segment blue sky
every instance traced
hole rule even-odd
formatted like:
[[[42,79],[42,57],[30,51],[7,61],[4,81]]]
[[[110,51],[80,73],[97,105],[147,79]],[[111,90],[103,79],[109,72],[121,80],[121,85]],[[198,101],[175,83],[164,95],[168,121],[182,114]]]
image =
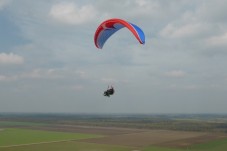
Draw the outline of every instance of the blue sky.
[[[32,112],[109,113],[226,113],[227,99],[227,17],[226,0],[213,1],[209,0],[173,0],[169,1],[161,0],[127,0],[123,1],[89,0],[82,1],[76,0],[38,0],[0,0],[0,112]],[[98,50],[94,44],[93,37],[97,27],[103,21],[110,18],[121,18],[133,23],[142,28],[146,37],[146,44],[141,46],[127,29],[122,29],[108,40],[102,50]],[[109,98],[102,96],[103,91],[112,83],[116,90],[116,94]]]

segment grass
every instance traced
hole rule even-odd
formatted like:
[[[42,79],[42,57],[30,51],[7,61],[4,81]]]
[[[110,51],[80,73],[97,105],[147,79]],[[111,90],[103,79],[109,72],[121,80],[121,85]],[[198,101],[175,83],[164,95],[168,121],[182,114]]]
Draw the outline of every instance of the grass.
[[[89,134],[71,133],[57,132],[45,131],[37,130],[19,129],[13,129],[9,128],[11,129],[5,129],[0,131],[0,147],[3,146],[18,145],[23,144],[27,144],[45,142],[58,141],[71,140],[84,139],[89,138],[102,137],[99,135]]]
[[[169,148],[159,147],[151,146],[149,147],[148,147],[142,150],[143,151],[186,151],[182,149]]]
[[[217,140],[206,143],[194,145],[188,148],[184,149],[170,148],[160,147],[150,146],[142,150],[143,151],[226,151],[227,149],[227,139],[223,139],[221,140]]]
[[[102,137],[101,135],[85,134],[75,133],[55,132],[47,131],[33,130],[23,129],[13,128],[9,128],[0,131],[0,150],[9,151],[41,151],[39,150],[46,151],[61,151],[65,150],[70,151],[120,151],[132,151],[134,147],[128,147],[112,145],[97,144],[93,143],[88,143],[76,142],[75,140],[90,138],[93,138]],[[52,143],[52,141],[63,141],[65,140],[71,140],[73,141],[57,142]],[[33,143],[39,143],[42,142],[48,142],[50,143],[35,144],[31,144]],[[10,146],[12,145],[22,145],[20,146]],[[31,145],[24,145],[23,147],[23,144],[29,144]]]
[[[197,151],[198,149],[198,151],[202,150],[211,151],[227,151],[227,139],[220,139],[222,140],[217,140],[206,143],[195,145],[191,147],[192,150],[195,151],[193,150]]]
[[[41,151],[130,151],[134,150],[133,148],[129,147],[116,146],[112,145],[95,144],[89,143],[84,143],[76,142],[70,141],[72,142],[63,142],[57,143],[43,144],[27,146],[13,147],[8,148],[4,148],[4,151]]]

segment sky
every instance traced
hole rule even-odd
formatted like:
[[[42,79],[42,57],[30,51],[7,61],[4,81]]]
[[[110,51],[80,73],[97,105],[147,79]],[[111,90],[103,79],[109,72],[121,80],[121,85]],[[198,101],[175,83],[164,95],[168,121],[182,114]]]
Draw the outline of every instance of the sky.
[[[76,113],[170,113],[227,113],[227,8],[227,0],[130,0],[116,0],[112,1],[102,0],[19,0],[0,0],[0,112]],[[129,30],[123,28],[113,35],[105,44],[102,50],[95,48],[93,37],[96,30],[100,23],[111,18],[120,18],[137,25],[144,31],[146,38],[144,46],[139,43]],[[113,85],[115,89],[115,94],[109,98],[103,96],[103,91],[107,89],[107,85]]]

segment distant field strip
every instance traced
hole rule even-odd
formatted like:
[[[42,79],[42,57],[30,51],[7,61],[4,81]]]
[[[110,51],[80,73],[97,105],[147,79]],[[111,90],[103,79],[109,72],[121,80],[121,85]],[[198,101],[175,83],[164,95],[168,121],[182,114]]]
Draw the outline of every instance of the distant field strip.
[[[210,141],[205,143],[194,145],[188,147],[182,148],[176,148],[162,147],[152,146],[146,147],[142,150],[145,151],[226,151],[227,149],[227,139],[222,139],[220,140]]]
[[[113,145],[109,145],[90,143],[84,143],[73,141],[70,141],[66,142],[48,143],[41,144],[37,144],[25,146],[20,146],[4,148],[0,148],[0,150],[9,151],[132,151],[136,149],[136,148],[131,147],[117,146]]]
[[[34,122],[25,122],[11,121],[0,121],[0,126],[7,127],[12,126],[16,127],[14,126],[46,126],[51,124],[42,123]]]
[[[100,135],[88,134],[74,133],[56,132],[45,131],[37,130],[19,129],[13,129],[9,128],[11,129],[4,129],[4,131],[0,131],[0,147],[12,146],[19,145],[28,145],[40,143],[45,143],[67,141],[84,139],[93,138],[103,137]]]
[[[127,134],[109,136],[101,138],[93,138],[84,140],[80,140],[78,141],[83,142],[97,143],[104,144],[117,145],[128,146],[139,147],[143,146],[156,145],[165,144],[166,142],[182,140],[183,139],[195,138],[206,135],[206,133],[194,132],[184,132],[180,131],[160,130],[148,130],[150,131]]]
[[[0,148],[4,148],[15,147],[25,146],[36,145],[43,144],[56,143],[65,142],[74,141],[77,139],[70,139],[72,140],[67,140],[53,141],[42,142],[36,143],[23,144],[15,145],[4,146],[0,146]]]

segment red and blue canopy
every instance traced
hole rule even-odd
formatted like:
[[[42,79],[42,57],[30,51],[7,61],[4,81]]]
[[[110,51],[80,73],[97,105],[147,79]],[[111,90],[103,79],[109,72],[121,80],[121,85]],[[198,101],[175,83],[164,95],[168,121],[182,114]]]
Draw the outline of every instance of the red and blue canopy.
[[[119,19],[113,18],[115,19],[110,19],[105,21],[100,24],[95,33],[94,37],[94,41],[97,48],[102,49],[103,46],[109,37],[122,28],[126,27],[127,28],[129,29],[140,43],[143,44],[145,43],[145,37],[144,33],[139,27],[134,24],[133,24],[121,19]]]

